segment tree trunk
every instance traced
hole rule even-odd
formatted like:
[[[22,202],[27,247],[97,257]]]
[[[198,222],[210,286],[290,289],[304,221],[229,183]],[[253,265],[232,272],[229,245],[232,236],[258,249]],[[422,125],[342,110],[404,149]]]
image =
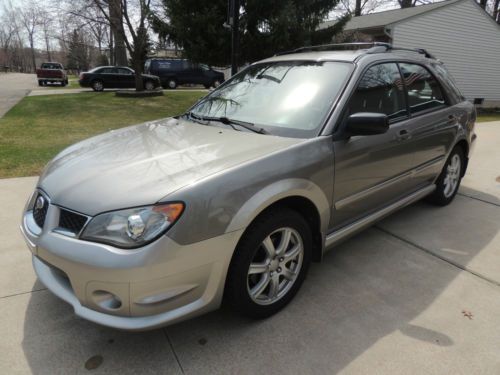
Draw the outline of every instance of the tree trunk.
[[[45,35],[46,49],[47,53],[48,61],[52,61],[50,50],[49,40],[47,35]]]
[[[498,24],[500,24],[500,19],[499,15],[500,11],[500,0],[495,0],[494,6],[493,9],[493,17]]]
[[[355,16],[360,16],[361,14],[361,0],[356,0],[355,4],[354,15]]]
[[[30,35],[29,38],[31,54],[32,61],[33,67],[33,72],[36,72],[36,61],[35,54],[34,43],[34,39],[32,35]]]
[[[144,86],[141,73],[142,70],[140,62],[140,59],[133,59],[135,60],[134,67],[135,75],[135,79],[136,91],[144,91]]]
[[[479,5],[484,9],[486,8],[487,0],[480,0]]]
[[[127,58],[125,42],[124,38],[123,19],[121,4],[121,0],[109,0],[109,7],[110,25],[114,39],[114,60],[116,65],[127,66]]]

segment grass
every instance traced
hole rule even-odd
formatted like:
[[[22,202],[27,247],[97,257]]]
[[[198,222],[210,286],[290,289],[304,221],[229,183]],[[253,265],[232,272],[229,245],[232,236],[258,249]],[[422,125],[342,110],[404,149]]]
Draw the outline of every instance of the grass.
[[[58,84],[51,84],[47,86],[45,87],[47,87],[55,89],[68,89],[81,88],[78,82],[78,76],[74,75],[69,75],[68,78],[68,85],[64,87]]]
[[[500,113],[485,113],[477,116],[477,122],[498,121],[500,121]]]
[[[6,114],[0,121],[0,178],[36,175],[40,173],[45,164],[60,151],[69,145],[94,135],[113,129],[182,113],[204,93],[184,91],[166,92],[163,97],[141,98],[118,98],[112,93],[90,93],[38,96],[26,97]]]

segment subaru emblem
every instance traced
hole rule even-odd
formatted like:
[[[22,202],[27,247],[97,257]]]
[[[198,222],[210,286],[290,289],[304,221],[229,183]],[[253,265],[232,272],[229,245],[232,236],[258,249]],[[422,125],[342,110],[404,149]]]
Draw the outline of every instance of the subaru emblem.
[[[45,204],[45,200],[43,196],[39,195],[37,199],[36,198],[35,208],[37,209],[41,209],[43,208]]]

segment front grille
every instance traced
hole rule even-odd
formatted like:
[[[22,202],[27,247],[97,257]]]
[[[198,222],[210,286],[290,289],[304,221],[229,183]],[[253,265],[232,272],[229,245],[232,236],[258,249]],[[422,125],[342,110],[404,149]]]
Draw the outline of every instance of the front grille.
[[[34,220],[39,227],[43,228],[45,221],[49,205],[48,199],[45,198],[42,194],[38,193],[37,198],[36,196],[35,203],[33,209],[33,216]]]
[[[60,211],[59,224],[59,228],[63,228],[77,235],[83,228],[88,219],[86,216],[70,211],[61,208]]]

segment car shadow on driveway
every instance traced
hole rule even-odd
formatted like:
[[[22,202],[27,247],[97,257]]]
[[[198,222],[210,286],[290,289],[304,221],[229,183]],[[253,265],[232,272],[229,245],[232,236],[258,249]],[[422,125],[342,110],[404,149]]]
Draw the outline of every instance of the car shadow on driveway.
[[[500,222],[485,211],[493,209],[486,203],[459,196],[450,206],[439,208],[420,202],[406,208],[327,253],[322,263],[312,265],[307,279],[295,299],[282,311],[269,319],[254,321],[235,315],[225,307],[209,314],[159,330],[142,333],[126,333],[98,326],[75,317],[70,307],[46,291],[31,294],[24,322],[23,350],[33,373],[85,372],[85,361],[96,354],[104,359],[98,370],[104,372],[138,373],[152,372],[203,374],[283,374],[335,373],[343,370],[354,373],[409,373],[412,366],[423,373],[432,366],[441,363],[471,373],[489,360],[491,354],[483,348],[491,341],[492,351],[500,335],[499,328],[473,320],[465,313],[499,316],[500,304],[499,288],[431,254],[443,248],[461,255],[456,265],[464,264],[464,268],[490,246],[500,229]],[[483,346],[470,345],[475,340],[482,340]],[[450,367],[444,367],[442,373],[453,373]],[[465,345],[468,351],[467,357],[461,354]],[[491,203],[498,199],[490,196]]]

